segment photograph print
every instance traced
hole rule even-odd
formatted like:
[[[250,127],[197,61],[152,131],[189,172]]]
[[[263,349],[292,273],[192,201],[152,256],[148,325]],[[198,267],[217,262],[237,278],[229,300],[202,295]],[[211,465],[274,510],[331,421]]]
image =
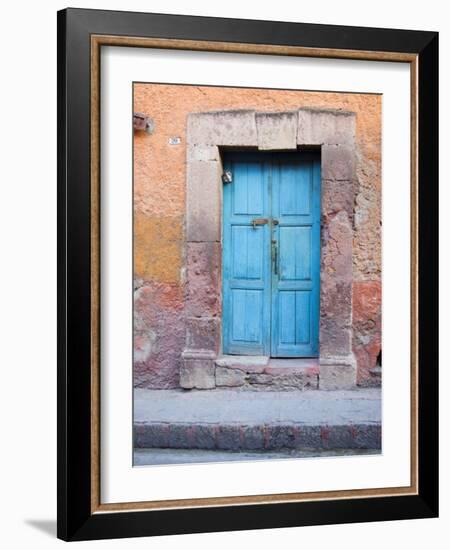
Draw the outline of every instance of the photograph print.
[[[331,456],[372,455],[382,453],[381,396],[382,373],[381,266],[382,245],[381,192],[382,95],[377,94],[325,92],[134,82],[133,103],[134,350],[133,354],[134,466],[302,458],[311,460]]]

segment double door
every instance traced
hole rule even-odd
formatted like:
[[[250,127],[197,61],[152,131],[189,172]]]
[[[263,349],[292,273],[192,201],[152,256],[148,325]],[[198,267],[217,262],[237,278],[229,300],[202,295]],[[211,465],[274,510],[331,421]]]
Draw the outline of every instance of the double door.
[[[320,281],[320,156],[312,153],[240,153],[226,154],[223,165],[229,181],[223,185],[223,273],[223,351],[227,354],[254,355],[268,355],[274,357],[313,357],[318,355],[319,301]]]

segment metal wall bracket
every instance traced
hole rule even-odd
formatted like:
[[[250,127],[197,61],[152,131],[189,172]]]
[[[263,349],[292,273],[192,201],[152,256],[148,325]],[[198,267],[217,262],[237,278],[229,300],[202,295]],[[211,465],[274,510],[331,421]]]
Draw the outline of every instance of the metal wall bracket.
[[[226,184],[232,183],[232,172],[229,170],[225,170],[222,175],[222,181],[225,185]]]

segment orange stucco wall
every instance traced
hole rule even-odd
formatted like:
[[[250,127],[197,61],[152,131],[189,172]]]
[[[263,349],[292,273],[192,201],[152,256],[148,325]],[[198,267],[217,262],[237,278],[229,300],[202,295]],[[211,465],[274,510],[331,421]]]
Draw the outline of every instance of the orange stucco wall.
[[[134,199],[135,219],[134,223],[135,319],[135,385],[164,388],[177,386],[180,357],[184,344],[183,308],[185,191],[186,179],[186,122],[188,113],[243,108],[272,111],[311,107],[341,109],[356,112],[357,180],[358,191],[354,211],[353,267],[354,271],[354,350],[358,363],[358,382],[362,384],[374,383],[374,379],[369,370],[374,367],[381,346],[381,245],[381,95],[353,94],[234,88],[149,84],[134,84],[134,111],[143,112],[155,122],[154,133],[134,132]],[[169,139],[176,137],[180,138],[180,144],[170,144]]]

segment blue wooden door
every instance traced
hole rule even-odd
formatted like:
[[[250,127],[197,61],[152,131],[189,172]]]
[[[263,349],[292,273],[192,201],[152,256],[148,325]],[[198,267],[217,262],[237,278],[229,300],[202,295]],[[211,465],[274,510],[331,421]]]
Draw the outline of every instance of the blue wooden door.
[[[232,173],[232,183],[224,184],[223,201],[223,343],[224,353],[252,355],[270,355],[271,284],[270,231],[269,223],[263,223],[264,218],[269,220],[270,210],[269,179],[270,169],[269,158],[257,153],[241,153],[226,157],[224,169]]]
[[[227,354],[266,355],[277,357],[318,356],[319,288],[320,260],[320,160],[314,155],[297,153],[235,153],[225,156],[224,169],[231,174],[232,182],[224,184],[223,207],[223,350]]]
[[[272,160],[272,216],[277,223],[273,225],[272,316],[272,332],[271,355],[275,357],[312,357],[318,355],[319,301],[320,269],[320,161],[314,157],[298,154],[279,154]]]

